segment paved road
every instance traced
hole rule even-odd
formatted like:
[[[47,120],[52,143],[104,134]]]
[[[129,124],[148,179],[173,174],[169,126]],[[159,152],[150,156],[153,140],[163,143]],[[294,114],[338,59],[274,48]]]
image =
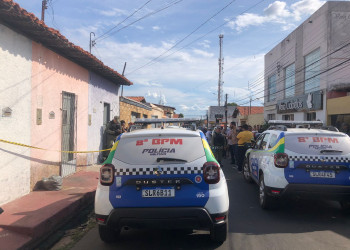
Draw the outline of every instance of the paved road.
[[[243,179],[231,165],[225,163],[224,170],[228,184],[230,200],[229,235],[227,241],[220,245],[213,244],[209,239],[208,233],[203,231],[197,231],[189,235],[177,231],[155,230],[131,230],[122,232],[120,242],[110,245],[104,243],[99,239],[97,227],[91,230],[75,245],[74,249],[199,249],[266,249],[270,250],[277,249],[306,249],[310,250],[315,249],[350,249],[350,214],[344,214],[336,202],[291,201],[285,203],[275,211],[265,211],[260,208],[258,202],[258,185],[245,183]]]

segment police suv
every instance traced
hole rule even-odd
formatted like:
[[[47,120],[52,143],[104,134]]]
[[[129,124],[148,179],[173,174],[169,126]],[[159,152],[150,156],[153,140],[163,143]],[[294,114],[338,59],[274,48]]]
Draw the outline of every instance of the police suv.
[[[100,177],[95,198],[95,212],[99,227],[100,238],[107,243],[116,241],[119,234],[124,227],[137,228],[152,227],[170,229],[209,229],[212,240],[222,242],[226,240],[229,203],[227,186],[224,174],[212,153],[204,135],[200,130],[192,131],[184,129],[161,129],[139,130],[130,133],[126,133],[119,136],[110,153],[100,170]]]
[[[322,198],[339,201],[343,208],[348,208],[350,204],[350,138],[346,134],[338,132],[336,129],[327,127],[328,130],[322,129],[314,129],[310,128],[310,121],[307,125],[299,121],[300,126],[309,128],[287,128],[288,124],[273,126],[260,135],[253,147],[247,150],[243,170],[243,176],[246,181],[250,182],[255,181],[259,186],[259,198],[260,204],[263,209],[269,208],[275,204],[278,198],[286,196],[294,196],[312,198]],[[285,121],[269,121],[273,124],[278,124],[289,123]]]

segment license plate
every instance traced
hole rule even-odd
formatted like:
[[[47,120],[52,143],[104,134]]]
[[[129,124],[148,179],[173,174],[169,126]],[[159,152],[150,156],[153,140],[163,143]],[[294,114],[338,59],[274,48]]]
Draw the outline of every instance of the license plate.
[[[335,178],[335,172],[333,171],[310,171],[310,177],[323,178]]]
[[[143,189],[142,192],[142,197],[145,198],[149,198],[166,197],[175,197],[175,190],[174,188],[164,189],[156,188],[152,188],[154,189]]]

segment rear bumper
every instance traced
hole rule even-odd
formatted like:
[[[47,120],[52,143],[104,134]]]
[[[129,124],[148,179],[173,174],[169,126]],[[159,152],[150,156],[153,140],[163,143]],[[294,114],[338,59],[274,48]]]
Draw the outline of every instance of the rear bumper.
[[[267,187],[268,194],[275,197],[294,196],[309,198],[325,199],[336,200],[350,200],[350,186],[330,185],[305,184],[289,184],[283,189],[277,188]]]
[[[227,213],[215,214],[210,215],[206,209],[197,207],[172,207],[170,208],[119,208],[113,209],[109,216],[105,216],[96,214],[96,217],[99,223],[106,225],[113,228],[120,229],[126,226],[133,228],[152,228],[175,229],[184,229],[188,228],[193,229],[209,229],[227,223]],[[223,217],[223,219],[216,221],[218,217]]]

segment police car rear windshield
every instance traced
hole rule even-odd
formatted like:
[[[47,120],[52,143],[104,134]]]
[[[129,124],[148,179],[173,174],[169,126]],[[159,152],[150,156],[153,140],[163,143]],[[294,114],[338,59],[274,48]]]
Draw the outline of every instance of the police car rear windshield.
[[[188,137],[184,136],[164,136],[162,137],[146,136],[145,137],[129,138],[122,138],[119,143],[114,157],[119,160],[128,164],[137,165],[182,164],[194,161],[202,157],[205,157],[205,154],[202,142],[201,137],[197,136],[196,137],[192,136]],[[177,159],[179,160],[172,160]]]
[[[285,143],[286,149],[299,154],[326,155],[324,154],[330,155],[334,154],[337,155],[341,155],[350,154],[350,139],[348,136],[340,134],[313,134],[287,134],[285,139]]]

